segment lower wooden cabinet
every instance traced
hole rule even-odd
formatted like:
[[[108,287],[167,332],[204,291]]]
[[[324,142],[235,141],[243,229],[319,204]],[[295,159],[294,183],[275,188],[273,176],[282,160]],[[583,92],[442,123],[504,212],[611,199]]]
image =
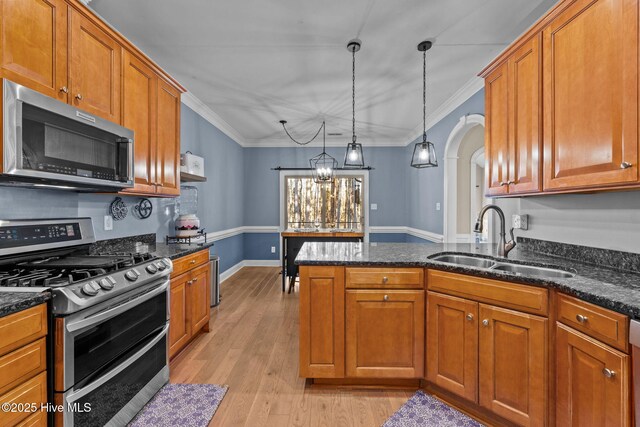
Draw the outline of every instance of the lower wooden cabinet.
[[[169,340],[169,356],[173,357],[182,349],[203,329],[208,330],[208,324],[210,316],[210,265],[206,263],[171,278],[170,293],[170,317]],[[197,259],[195,254],[192,259]]]
[[[629,356],[567,326],[557,323],[556,330],[556,426],[631,426],[629,370]]]
[[[346,295],[346,376],[356,378],[422,378],[424,366],[424,290],[347,290]]]

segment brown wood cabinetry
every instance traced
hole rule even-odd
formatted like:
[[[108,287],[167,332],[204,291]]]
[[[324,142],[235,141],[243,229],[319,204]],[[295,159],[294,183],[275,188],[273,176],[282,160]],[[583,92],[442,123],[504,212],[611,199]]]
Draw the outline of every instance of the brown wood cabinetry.
[[[357,378],[422,378],[424,366],[424,290],[347,290],[346,295],[346,376]]]
[[[210,268],[208,262],[208,250],[204,250],[178,260],[192,267],[178,270],[178,275],[172,273],[170,289],[170,317],[169,340],[169,356],[173,357],[181,350],[202,330],[208,331],[208,325],[210,317]],[[198,261],[192,266],[189,261]]]
[[[556,426],[631,426],[629,370],[629,356],[628,356],[558,322],[556,329]]]
[[[157,119],[158,123],[157,134],[156,179],[157,191],[155,192],[166,195],[180,195],[180,177],[179,173],[180,161],[180,92],[162,80],[160,79],[157,93],[158,98],[157,103]]]
[[[485,143],[486,157],[487,195],[497,196],[507,194],[509,146],[508,137],[508,71],[507,64],[503,64],[492,72],[485,80]]]
[[[1,70],[2,76],[51,97],[67,102],[68,90],[67,61],[67,5],[64,0],[22,0],[18,1],[4,0],[0,4]]]

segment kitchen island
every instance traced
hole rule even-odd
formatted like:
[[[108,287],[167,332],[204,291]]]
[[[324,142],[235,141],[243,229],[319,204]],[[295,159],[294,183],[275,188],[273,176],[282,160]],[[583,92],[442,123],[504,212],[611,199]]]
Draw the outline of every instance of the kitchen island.
[[[590,418],[613,420],[612,426],[631,424],[629,318],[640,318],[640,275],[637,268],[640,255],[523,239],[507,259],[497,258],[495,245],[477,244],[305,243],[295,261],[300,267],[300,377],[311,378],[314,384],[421,387],[490,425],[562,425],[576,409]],[[582,390],[597,390],[603,402],[583,401]]]

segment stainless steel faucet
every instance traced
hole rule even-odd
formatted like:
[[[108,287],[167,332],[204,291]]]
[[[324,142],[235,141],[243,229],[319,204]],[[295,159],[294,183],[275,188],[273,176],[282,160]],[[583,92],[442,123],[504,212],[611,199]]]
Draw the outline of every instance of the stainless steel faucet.
[[[498,246],[498,256],[507,258],[508,254],[516,245],[514,237],[513,228],[510,229],[510,234],[511,240],[506,243],[505,218],[502,209],[497,206],[498,205],[486,205],[480,210],[474,229],[475,232],[480,233],[483,231],[483,218],[486,212],[491,209],[495,210],[499,217],[500,221],[500,232]]]

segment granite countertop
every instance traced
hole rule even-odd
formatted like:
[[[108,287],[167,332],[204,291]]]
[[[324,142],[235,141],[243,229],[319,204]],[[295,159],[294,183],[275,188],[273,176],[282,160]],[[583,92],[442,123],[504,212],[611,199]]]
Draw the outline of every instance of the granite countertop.
[[[3,317],[24,310],[48,301],[51,297],[51,293],[46,291],[44,292],[0,292],[0,317]]]
[[[160,242],[156,242],[156,234],[147,234],[135,236],[105,240],[94,243],[90,249],[90,253],[94,254],[109,253],[125,253],[148,252],[153,253],[159,257],[165,257],[173,260],[211,247],[215,244],[212,240],[205,243],[179,244],[168,244]]]
[[[175,244],[155,243],[155,245],[150,245],[149,250],[160,257],[165,257],[173,260],[199,251],[210,248],[214,245],[214,242],[205,242],[207,243],[189,244]]]
[[[508,259],[495,257],[497,246],[489,244],[438,244],[398,243],[309,242],[304,244],[295,261],[299,265],[328,265],[422,267],[523,283],[542,287],[553,288],[592,303],[640,319],[640,273],[603,267],[593,264],[584,263],[567,258],[542,254],[527,249],[527,245],[518,246],[509,253]],[[514,274],[497,270],[489,270],[468,266],[439,262],[428,258],[434,254],[447,253],[478,255],[493,258],[499,261],[563,269],[577,274],[572,278],[547,278]]]

